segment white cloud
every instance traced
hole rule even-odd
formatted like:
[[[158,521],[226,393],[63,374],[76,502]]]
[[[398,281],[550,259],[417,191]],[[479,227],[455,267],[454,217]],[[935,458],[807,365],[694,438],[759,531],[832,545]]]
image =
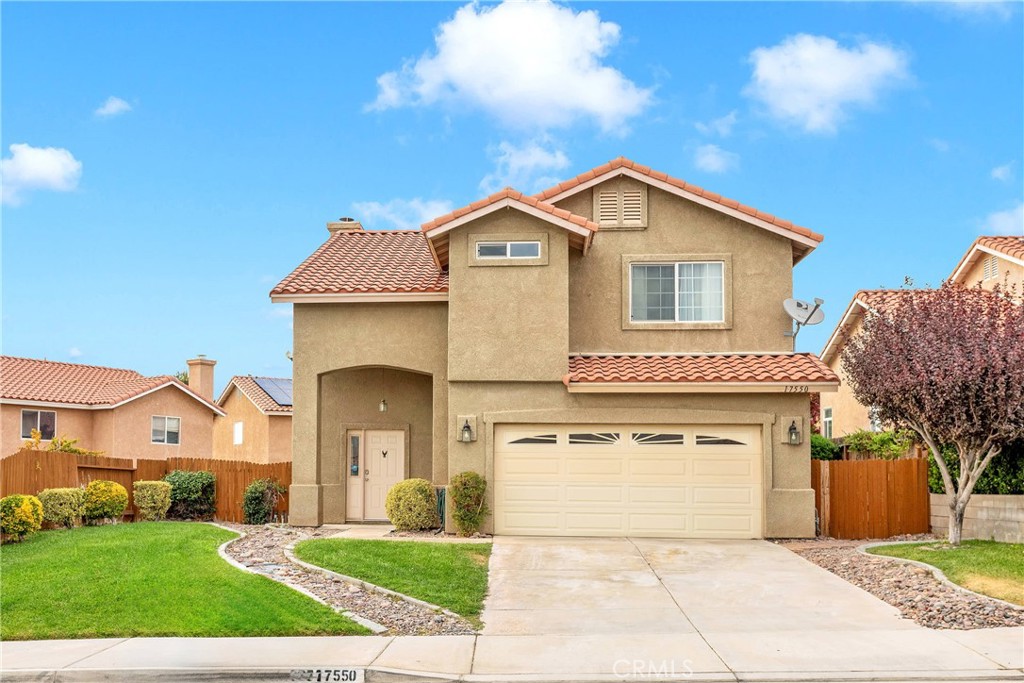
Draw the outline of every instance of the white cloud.
[[[68,352],[68,356],[73,359],[80,358],[83,354],[81,350],[77,347],[71,347]]]
[[[721,137],[728,137],[737,121],[738,115],[735,109],[728,114],[706,123],[700,122],[695,124],[696,129],[704,135],[717,135]]]
[[[909,79],[908,55],[892,47],[863,40],[848,48],[825,36],[798,34],[787,38],[776,46],[753,49],[749,58],[754,67],[751,81],[744,90],[744,94],[762,103],[770,115],[781,121],[797,125],[810,133],[834,133],[852,107],[873,105],[883,91],[894,88]]]
[[[24,193],[34,190],[69,191],[76,189],[82,170],[82,164],[67,149],[48,147],[42,148],[23,143],[16,143],[9,146],[11,156],[0,159],[0,178],[2,178],[2,204],[19,205],[23,200]]]
[[[453,208],[452,202],[445,200],[424,200],[420,198],[406,199],[397,198],[384,203],[374,201],[358,202],[352,204],[359,218],[367,228],[376,228],[370,223],[377,222],[384,222],[397,229],[417,229],[424,223],[432,219],[450,212]]]
[[[988,215],[985,221],[985,229],[995,234],[1006,235],[1017,235],[1024,236],[1024,202],[1018,202],[1015,206],[1007,210],[994,212]]]
[[[695,152],[694,163],[698,169],[706,172],[720,174],[736,169],[739,165],[739,155],[722,149],[715,144],[706,144],[698,147]]]
[[[565,170],[570,164],[570,160],[562,150],[554,148],[544,148],[551,145],[547,140],[529,142],[519,147],[506,141],[489,150],[496,169],[480,181],[480,189],[489,194],[500,190],[505,187],[513,187],[524,192],[534,192],[557,183],[560,179],[546,174],[552,171]]]
[[[113,117],[131,111],[133,106],[123,99],[115,96],[110,96],[101,106],[94,111],[95,115],[101,117]]]
[[[951,148],[950,142],[943,139],[937,138],[931,138],[926,141],[932,148],[939,152],[944,153],[948,152]]]
[[[628,120],[642,112],[652,101],[652,91],[638,86],[617,70],[602,61],[619,42],[621,30],[616,23],[601,21],[598,11],[576,11],[549,1],[519,2],[511,0],[495,6],[474,3],[461,7],[450,20],[441,24],[435,34],[435,49],[416,60],[407,62],[400,70],[385,73],[377,79],[378,97],[367,109],[378,110],[417,105],[446,104],[478,107],[511,127],[538,130],[567,125],[579,119],[593,119],[603,130],[623,132]]]
[[[1013,162],[1010,162],[997,167],[993,168],[990,173],[991,178],[1005,182],[1010,181],[1013,177]]]

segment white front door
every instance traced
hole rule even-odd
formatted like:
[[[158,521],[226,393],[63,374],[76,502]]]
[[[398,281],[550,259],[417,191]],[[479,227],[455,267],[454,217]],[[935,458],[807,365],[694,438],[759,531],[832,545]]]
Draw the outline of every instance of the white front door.
[[[366,430],[365,435],[365,458],[363,470],[364,480],[364,502],[363,519],[367,521],[378,521],[387,520],[385,508],[385,498],[391,487],[405,478],[404,432],[399,430]]]

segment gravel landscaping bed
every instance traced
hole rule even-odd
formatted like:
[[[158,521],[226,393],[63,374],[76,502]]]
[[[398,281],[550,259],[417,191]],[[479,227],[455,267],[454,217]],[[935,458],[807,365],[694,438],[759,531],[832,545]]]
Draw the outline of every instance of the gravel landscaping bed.
[[[864,555],[855,549],[866,542],[829,539],[779,541],[781,545],[899,609],[903,617],[929,628],[963,630],[1024,625],[1024,608],[1014,608],[1003,603],[956,589],[935,578],[930,571],[889,558]],[[888,540],[909,542],[935,540],[932,535],[898,537]]]
[[[338,532],[331,530],[301,530],[282,527],[247,525],[226,523],[221,525],[248,535],[227,546],[226,552],[231,558],[250,569],[279,582],[303,588],[337,609],[349,611],[388,628],[386,635],[454,635],[475,633],[474,627],[466,620],[439,613],[385,594],[337,579],[292,563],[283,552],[284,547],[303,540],[335,536]]]

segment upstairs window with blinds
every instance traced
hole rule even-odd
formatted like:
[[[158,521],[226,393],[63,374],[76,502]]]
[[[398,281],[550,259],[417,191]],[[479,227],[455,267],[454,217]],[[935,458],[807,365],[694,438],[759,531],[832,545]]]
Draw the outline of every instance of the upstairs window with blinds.
[[[594,214],[597,221],[602,228],[639,229],[647,226],[647,195],[646,186],[640,183],[625,185],[603,185],[595,190],[595,201]]]

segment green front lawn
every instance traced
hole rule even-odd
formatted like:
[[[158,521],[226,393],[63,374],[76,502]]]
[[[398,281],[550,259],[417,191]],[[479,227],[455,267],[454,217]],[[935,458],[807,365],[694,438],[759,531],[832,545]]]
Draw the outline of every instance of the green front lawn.
[[[0,553],[0,637],[4,640],[155,636],[285,636],[369,633],[364,628],[289,588],[267,578],[240,571],[218,556],[217,547],[235,534],[222,529],[199,523],[159,522],[93,527],[37,533],[22,543],[5,545]]]
[[[488,564],[491,548],[489,543],[459,543],[342,539],[323,539],[300,542],[295,549],[295,554],[303,561],[432,603],[474,620],[480,614],[487,589]]]
[[[971,590],[1024,606],[1024,544],[1015,544],[990,541],[964,540],[959,548],[943,543],[921,543],[880,546],[868,550],[872,554],[916,560],[937,567],[952,581]]]

